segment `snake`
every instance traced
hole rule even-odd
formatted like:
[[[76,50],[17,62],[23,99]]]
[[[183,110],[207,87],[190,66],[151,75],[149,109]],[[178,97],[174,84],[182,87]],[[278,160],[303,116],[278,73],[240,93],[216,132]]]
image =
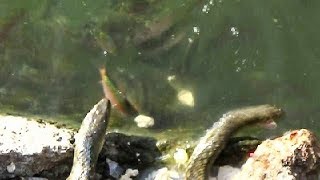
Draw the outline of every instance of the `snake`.
[[[201,137],[199,142],[192,153],[188,162],[185,174],[185,180],[203,180],[208,179],[208,175],[209,169],[218,157],[221,152],[225,147],[230,137],[238,131],[244,127],[251,125],[259,124],[268,126],[275,125],[274,121],[280,118],[284,114],[283,110],[272,105],[264,105],[250,106],[230,111],[226,113],[216,122],[215,122],[211,128],[207,130],[205,136]]]
[[[70,174],[67,180],[87,180],[96,179],[95,168],[98,157],[103,145],[105,140],[105,136],[109,119],[111,107],[110,101],[105,98],[97,103],[90,111],[86,116],[83,121],[80,128],[78,133],[75,136],[75,143],[73,165]]]
[[[245,126],[259,124],[270,126],[270,125],[275,125],[274,120],[279,119],[283,114],[283,110],[271,105],[260,105],[256,106],[251,106],[227,112],[216,122],[213,125],[200,140],[189,159],[185,174],[185,180],[203,180],[207,179],[209,169],[218,157],[219,155],[226,146],[230,138],[236,132]],[[76,139],[75,145],[74,160],[73,166],[70,174],[68,180],[82,179],[87,180],[94,178],[94,174],[95,165],[102,147],[110,113],[110,102],[106,99],[102,99],[87,115],[83,121]]]

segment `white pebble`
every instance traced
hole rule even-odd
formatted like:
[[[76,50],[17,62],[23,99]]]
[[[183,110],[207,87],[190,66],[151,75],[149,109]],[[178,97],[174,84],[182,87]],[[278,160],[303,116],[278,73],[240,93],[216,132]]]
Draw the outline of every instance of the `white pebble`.
[[[15,171],[15,167],[16,168],[14,163],[12,162],[11,161],[10,165],[7,166],[7,170],[9,173],[13,173]]]
[[[184,90],[179,91],[177,97],[180,102],[185,105],[192,107],[194,107],[194,99],[193,95],[191,91],[187,90],[184,89]]]
[[[137,115],[139,116],[135,117],[134,121],[136,122],[138,127],[143,128],[148,128],[153,126],[154,124],[154,118],[144,115]]]

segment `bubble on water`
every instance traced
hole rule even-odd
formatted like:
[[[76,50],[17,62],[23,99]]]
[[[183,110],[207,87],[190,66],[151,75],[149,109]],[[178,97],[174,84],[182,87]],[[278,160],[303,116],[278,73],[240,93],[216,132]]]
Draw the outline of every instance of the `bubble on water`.
[[[241,71],[241,67],[237,67],[236,70],[236,72],[240,72]]]

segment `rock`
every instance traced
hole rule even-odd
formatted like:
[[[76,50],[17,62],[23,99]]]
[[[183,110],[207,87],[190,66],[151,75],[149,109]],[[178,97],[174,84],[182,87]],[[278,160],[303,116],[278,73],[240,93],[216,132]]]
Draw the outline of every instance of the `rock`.
[[[169,170],[169,169],[165,167],[166,168],[162,168],[154,172],[154,177],[149,178],[148,180],[153,180],[151,179],[158,180],[165,180],[176,179],[180,179],[180,177],[181,177],[177,171],[173,170]]]
[[[153,126],[154,124],[154,118],[152,118],[152,117],[140,114],[140,116],[139,114],[136,118],[135,116],[134,122],[135,121],[138,127],[143,128],[148,128]]]
[[[293,180],[304,179],[311,179],[311,177],[317,179],[316,174],[317,174],[316,170],[319,169],[320,161],[320,147],[319,143],[313,133],[305,129],[301,129],[288,132],[281,137],[277,138],[273,140],[267,140],[260,144],[254,153],[253,156],[248,159],[246,163],[242,166],[242,170],[239,174],[235,175],[233,179],[240,179],[257,180],[262,179],[266,180],[279,179]]]
[[[0,179],[38,176],[49,179],[65,179],[70,171],[72,163],[73,151],[73,144],[70,142],[73,138],[73,131],[65,129],[59,129],[52,125],[44,123],[39,123],[26,118],[14,116],[0,116]],[[232,178],[237,179],[296,179],[302,179],[309,178],[319,179],[317,169],[319,169],[320,159],[320,146],[313,133],[303,129],[289,132],[282,136],[273,140],[267,140],[262,143],[243,166],[241,171]],[[160,157],[161,153],[156,145],[156,139],[148,137],[134,136],[130,136],[118,133],[108,133],[105,138],[106,141],[103,147],[98,160],[97,171],[103,177],[109,177],[109,170],[106,158],[116,162],[124,169],[139,169],[139,172],[154,165],[156,159]],[[228,175],[223,175],[224,179],[229,179]],[[234,152],[232,148],[229,152]],[[163,173],[166,177],[168,173]],[[171,177],[175,175],[169,173]]]
[[[21,180],[49,180],[47,178],[35,177],[21,177]]]
[[[100,154],[100,158],[105,159],[107,158],[113,161],[116,161],[121,166],[126,169],[130,168],[137,169],[142,169],[147,168],[147,166],[155,162],[157,157],[161,156],[161,152],[158,149],[156,145],[156,139],[150,137],[134,136],[130,136],[119,133],[108,133],[106,136],[106,141]]]
[[[175,161],[175,163],[179,166],[185,165],[187,163],[188,159],[189,158],[187,153],[185,149],[179,148],[177,148],[175,154],[174,152],[173,157]]]
[[[209,177],[209,180],[228,180],[232,179],[232,177],[236,174],[240,172],[240,168],[227,165],[225,165],[220,167],[219,167],[217,176],[213,177]]]
[[[132,177],[136,177],[139,173],[139,171],[135,169],[134,170],[132,169],[127,169],[124,175],[121,176],[120,180],[132,180]]]
[[[52,125],[44,123],[39,123],[35,121],[31,121],[26,118],[15,116],[0,116],[0,179],[8,178],[12,178],[16,176],[32,176],[41,172],[52,168],[61,164],[65,164],[67,159],[72,158],[73,150],[70,140],[72,139],[72,132],[65,129],[59,129]]]
[[[73,150],[72,142],[74,131],[65,129],[59,129],[52,125],[45,123],[40,123],[35,120],[17,116],[0,116],[0,179],[19,177],[31,177],[35,175],[50,179],[65,179],[70,172],[72,164]],[[154,162],[161,154],[156,145],[156,139],[147,137],[133,136],[129,136],[118,133],[109,133],[105,137],[106,141],[104,144],[98,160],[97,170],[102,176],[107,177],[109,173],[108,167],[107,158],[117,162],[123,168],[144,169]]]
[[[116,179],[119,179],[124,172],[125,171],[121,166],[120,167],[118,163],[107,158],[106,161],[108,165],[109,169],[109,173],[108,174],[112,177]]]

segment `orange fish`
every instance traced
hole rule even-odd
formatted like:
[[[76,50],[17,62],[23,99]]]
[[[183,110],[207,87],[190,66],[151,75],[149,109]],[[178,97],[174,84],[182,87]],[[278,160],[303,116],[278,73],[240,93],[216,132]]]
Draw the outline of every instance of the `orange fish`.
[[[138,115],[138,112],[131,104],[123,94],[120,90],[118,90],[108,77],[106,71],[105,67],[102,67],[99,69],[101,77],[101,82],[104,94],[106,98],[110,100],[112,107],[123,113],[125,115],[130,116],[134,116]]]

